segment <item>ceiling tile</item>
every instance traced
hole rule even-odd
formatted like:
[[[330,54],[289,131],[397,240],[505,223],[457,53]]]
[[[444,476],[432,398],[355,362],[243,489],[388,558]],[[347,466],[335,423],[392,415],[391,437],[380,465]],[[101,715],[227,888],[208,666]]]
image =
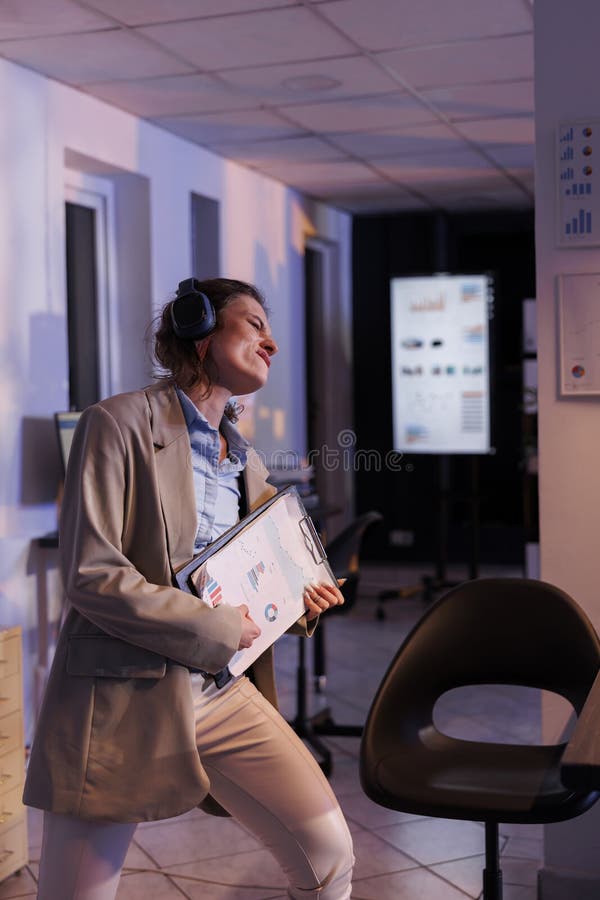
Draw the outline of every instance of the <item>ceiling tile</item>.
[[[42,3],[37,0],[0,0],[0,41],[65,33],[72,33],[110,28],[114,25],[109,19],[80,6],[71,0],[46,0]]]
[[[342,161],[303,163],[292,162],[288,163],[282,160],[278,160],[255,167],[263,173],[292,185],[300,190],[327,192],[336,186],[342,186],[346,189],[356,185],[361,186],[379,184],[384,180],[366,166],[354,161]]]
[[[221,77],[234,86],[252,93],[263,102],[284,104],[289,103],[319,101],[343,96],[372,94],[397,90],[396,83],[364,55],[317,60],[308,62],[238,69],[221,72]],[[328,80],[332,83],[327,87]]]
[[[496,177],[498,171],[476,152],[468,150],[462,150],[449,153],[395,157],[379,159],[373,164],[388,177],[399,182],[419,186],[431,183],[438,184],[444,182],[450,183],[490,177]]]
[[[490,119],[467,121],[456,123],[455,127],[468,138],[482,145],[490,143],[496,144],[501,142],[514,143],[535,143],[535,120],[533,114],[525,114],[517,117],[502,117]]]
[[[292,5],[298,0],[167,0],[95,0],[86,0],[87,5],[106,13],[122,23],[133,26],[148,24],[161,23],[248,11],[264,8],[271,8]]]
[[[261,166],[279,161],[292,162],[311,162],[345,158],[343,152],[316,137],[307,136],[274,140],[265,140],[247,144],[215,144],[210,147],[214,152],[244,164]]]
[[[535,149],[533,144],[520,144],[502,143],[504,144],[490,145],[485,147],[486,152],[500,165],[506,169],[533,169],[535,161]]]
[[[462,184],[458,183],[449,190],[447,185],[441,185],[424,187],[423,192],[431,202],[448,211],[457,211],[473,209],[505,209],[532,208],[532,202],[525,192],[521,191],[506,178],[504,181],[490,182],[474,182]]]
[[[390,126],[435,121],[435,116],[428,109],[408,94],[400,92],[388,93],[315,104],[284,106],[280,107],[282,114],[308,129],[318,132],[349,131],[364,131],[385,128]]]
[[[382,180],[382,183],[363,186],[356,186],[347,188],[341,187],[332,189],[327,196],[328,202],[347,211],[356,213],[367,212],[407,210],[422,210],[431,208],[424,200],[397,185]]]
[[[362,47],[371,50],[381,50],[514,33],[532,30],[532,14],[521,0],[454,0],[442,3],[438,0],[370,0],[366,10],[364,0],[334,0],[319,5],[317,9],[333,23]]]
[[[451,128],[441,123],[423,124],[392,129],[382,129],[377,131],[332,133],[326,135],[334,144],[349,153],[371,160],[387,156],[416,154],[434,152],[446,152],[465,147],[465,141],[455,135]]]
[[[150,26],[139,31],[192,62],[205,71],[255,65],[316,59],[320,57],[350,55],[354,52],[353,46],[306,7],[296,6],[287,8],[232,15],[172,24]]]
[[[535,189],[535,176],[534,169],[530,167],[523,169],[506,168],[507,170],[514,180],[518,182],[523,188],[533,196]]]
[[[132,78],[159,75],[184,73],[191,68],[131,32],[115,30],[80,34],[75,39],[68,36],[59,36],[23,41],[0,42],[0,55],[51,77],[73,84],[83,84],[117,78]]]
[[[394,70],[401,78],[416,88],[482,83],[496,81],[533,78],[533,33],[523,35],[493,38],[448,44],[431,47],[383,52],[377,55],[377,60]]]
[[[142,117],[154,117],[164,115],[176,115],[233,109],[251,108],[257,105],[251,96],[231,88],[209,74],[201,75],[188,75],[115,82],[96,83],[86,86],[86,91],[99,98]]]
[[[160,117],[153,120],[158,125],[186,139],[209,147],[214,144],[256,141],[302,135],[302,129],[290,125],[273,113],[265,110],[253,110],[175,117]]]
[[[534,104],[533,81],[510,82],[449,88],[441,88],[422,92],[423,97],[449,118],[456,121],[489,118],[497,116],[512,116],[527,112],[533,113]]]

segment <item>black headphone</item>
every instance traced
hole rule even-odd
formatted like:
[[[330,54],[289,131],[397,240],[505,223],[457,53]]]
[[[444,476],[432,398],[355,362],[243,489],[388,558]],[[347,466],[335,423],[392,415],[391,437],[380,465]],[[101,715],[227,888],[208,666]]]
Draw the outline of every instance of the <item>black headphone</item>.
[[[200,340],[208,336],[216,328],[216,315],[215,310],[209,298],[198,289],[200,282],[195,278],[188,278],[179,283],[175,299],[170,305],[170,315],[174,332],[178,338],[193,340]]]

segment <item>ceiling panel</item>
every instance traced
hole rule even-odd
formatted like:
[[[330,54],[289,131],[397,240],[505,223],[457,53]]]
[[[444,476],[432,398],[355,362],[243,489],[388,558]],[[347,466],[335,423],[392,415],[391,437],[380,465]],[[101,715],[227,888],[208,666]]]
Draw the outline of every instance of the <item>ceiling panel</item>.
[[[454,125],[456,129],[470,139],[483,145],[490,143],[497,144],[502,142],[511,143],[534,143],[535,137],[535,123],[533,114],[524,114],[517,117],[504,117],[489,119],[459,122]]]
[[[278,160],[259,167],[260,171],[286,183],[291,183],[295,186],[310,193],[324,193],[334,192],[336,185],[341,186],[346,190],[351,189],[355,186],[365,186],[383,183],[384,179],[365,165],[358,162],[346,161],[288,163],[282,160]]]
[[[227,83],[251,93],[262,102],[284,104],[325,100],[353,95],[357,96],[397,90],[397,84],[380,68],[365,56],[352,56],[297,63],[237,69],[221,72],[221,76]]]
[[[351,131],[339,133],[335,132],[327,134],[327,138],[337,146],[349,153],[370,160],[375,160],[380,157],[435,152],[446,152],[465,147],[465,141],[455,134],[452,129],[441,123],[425,123],[418,125],[364,132]]]
[[[495,81],[533,78],[533,33],[523,35],[485,39],[467,42],[461,42],[417,49],[388,51],[377,55],[377,60],[394,70],[401,78],[416,88],[484,83]]]
[[[351,191],[345,192],[339,189],[335,191],[328,197],[328,201],[339,208],[352,213],[404,211],[420,211],[429,209],[432,205],[424,199],[408,192],[396,185],[385,184],[380,187],[376,185],[367,186],[362,190],[358,188]]]
[[[116,30],[81,34],[73,38],[65,35],[32,40],[0,42],[0,55],[54,78],[77,85],[106,80],[110,78],[129,78],[190,72],[191,67],[174,58],[168,53],[154,46],[131,32]]]
[[[212,149],[217,153],[245,164],[262,166],[280,161],[289,162],[311,162],[345,158],[344,152],[317,137],[308,136],[273,140],[266,140],[244,144],[213,144]]]
[[[190,61],[203,70],[212,70],[314,59],[321,57],[351,55],[354,51],[353,46],[328,25],[321,22],[310,9],[300,6],[163,25],[155,25],[139,29],[139,31]]]
[[[92,84],[87,86],[88,91],[97,97],[140,116],[149,118],[165,115],[175,115],[224,110],[251,108],[257,105],[253,97],[238,90],[235,90],[209,74],[189,75]]]
[[[528,11],[523,0],[409,0],[370,0],[366,9],[364,0],[335,0],[318,5],[318,11],[361,46],[369,50],[383,50],[401,47],[415,46],[528,31],[532,29],[532,13]]]
[[[252,111],[235,111],[227,113],[214,113],[194,116],[162,117],[154,119],[155,123],[191,141],[208,146],[213,144],[256,141],[303,135],[302,129],[288,124],[274,113],[264,110],[254,110]]]
[[[453,185],[443,184],[424,186],[422,190],[432,204],[436,204],[441,208],[449,211],[456,210],[480,209],[515,208],[526,208],[531,205],[531,200],[525,191],[521,191],[507,178],[490,181],[471,181],[470,183]]]
[[[79,32],[112,27],[113,23],[105,17],[82,7],[72,0],[45,0],[44,4],[36,0],[0,0],[0,40],[8,40],[73,32]]]
[[[154,23],[162,23],[261,9],[293,5],[298,0],[167,0],[96,0],[86,0],[86,5],[106,13],[125,24],[133,26]]]
[[[502,144],[486,146],[486,152],[501,166],[506,169],[533,169],[535,156],[535,150],[533,144],[514,144],[504,143]]]
[[[513,116],[524,112],[533,113],[534,104],[533,81],[518,81],[507,83],[496,83],[488,85],[476,85],[460,87],[442,88],[426,91],[422,94],[434,107],[452,120],[480,119],[501,116]]]
[[[394,157],[379,159],[373,164],[388,177],[404,183],[409,182],[418,186],[430,183],[438,184],[442,182],[461,182],[488,177],[496,177],[498,171],[476,152],[466,149],[447,153]]]
[[[410,95],[400,92],[314,104],[287,106],[282,106],[281,111],[292,120],[306,128],[317,132],[348,131],[366,131],[384,128],[394,125],[410,124],[435,121],[434,114]]]

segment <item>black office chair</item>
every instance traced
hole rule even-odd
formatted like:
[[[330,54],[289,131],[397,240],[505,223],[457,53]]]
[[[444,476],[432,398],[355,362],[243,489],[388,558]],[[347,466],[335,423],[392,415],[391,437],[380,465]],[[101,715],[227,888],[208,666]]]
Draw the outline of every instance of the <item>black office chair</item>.
[[[342,587],[345,603],[343,607],[334,608],[331,612],[348,611],[355,603],[360,574],[359,565],[359,557],[361,545],[366,532],[371,526],[383,520],[383,516],[378,512],[373,510],[359,516],[352,522],[330,542],[326,544],[325,548],[329,564],[337,579],[345,578],[346,582]]]
[[[461,740],[440,733],[433,720],[435,702],[448,690],[461,686],[489,684],[521,685],[552,691],[568,699],[579,716],[600,665],[600,641],[586,615],[566,593],[546,583],[523,579],[482,579],[465,583],[449,592],[434,604],[404,641],[384,677],[369,711],[361,745],[360,771],[363,789],[372,800],[384,807],[429,816],[485,822],[484,900],[502,900],[502,876],[499,865],[498,823],[546,823],[572,818],[587,810],[600,796],[596,790],[568,790],[560,780],[560,762],[566,745],[520,745]]]

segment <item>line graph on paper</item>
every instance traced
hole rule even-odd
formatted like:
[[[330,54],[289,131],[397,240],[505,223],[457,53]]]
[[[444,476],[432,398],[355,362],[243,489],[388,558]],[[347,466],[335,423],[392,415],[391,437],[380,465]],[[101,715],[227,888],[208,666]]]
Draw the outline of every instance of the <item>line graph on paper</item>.
[[[560,382],[561,394],[571,396],[587,394],[600,394],[600,273],[586,274],[561,275],[558,279],[559,291],[560,352]]]

